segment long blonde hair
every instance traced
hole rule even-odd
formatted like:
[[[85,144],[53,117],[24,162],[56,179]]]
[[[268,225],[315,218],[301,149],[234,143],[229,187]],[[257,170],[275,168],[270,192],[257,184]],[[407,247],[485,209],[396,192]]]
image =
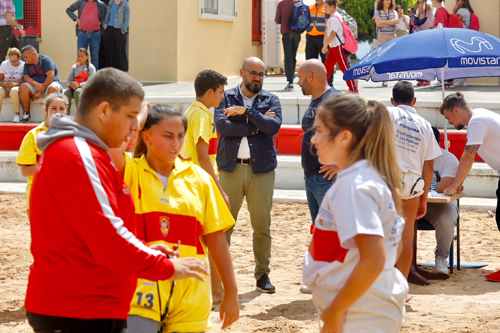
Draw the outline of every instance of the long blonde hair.
[[[397,212],[401,215],[401,181],[400,170],[397,162],[394,141],[394,132],[392,122],[385,105],[377,101],[365,101],[359,96],[350,94],[327,99],[320,105],[317,115],[329,130],[332,139],[342,131],[347,130],[353,134],[353,141],[349,152],[351,164],[365,158],[387,184],[391,190]]]

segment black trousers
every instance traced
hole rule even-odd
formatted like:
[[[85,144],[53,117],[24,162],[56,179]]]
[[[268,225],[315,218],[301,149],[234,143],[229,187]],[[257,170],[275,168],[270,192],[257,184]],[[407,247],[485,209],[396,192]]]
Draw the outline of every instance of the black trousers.
[[[294,74],[295,76],[296,62],[296,56],[297,52],[301,39],[301,35],[292,33],[286,33],[282,35],[282,40],[284,52],[284,58],[285,72],[287,80],[290,84],[293,84]]]
[[[323,35],[317,36],[312,36],[306,33],[306,50],[305,48],[306,56],[306,60],[313,59],[318,59],[318,56],[321,56],[321,60],[324,64],[327,58],[327,54],[323,54],[322,52],[324,36]],[[334,76],[332,71],[332,74],[328,80],[329,85],[333,87],[333,80]]]
[[[123,71],[128,71],[129,69],[127,56],[126,51],[126,46],[127,34],[122,33],[121,29],[108,26],[104,31],[103,40],[104,46],[105,64],[107,67],[111,67],[116,68]]]
[[[27,312],[28,323],[31,325],[35,333],[126,333],[127,329],[127,320],[117,319],[83,319],[59,317],[34,314],[35,313]]]
[[[495,217],[497,225],[497,226],[500,232],[500,215],[499,217],[500,211],[500,180],[499,178],[498,187],[496,192],[497,200],[497,205]]]
[[[20,45],[18,40],[13,31],[13,27],[9,25],[5,26],[1,26],[0,29],[0,62],[4,61],[7,55],[9,48],[15,47],[16,48],[20,49]]]

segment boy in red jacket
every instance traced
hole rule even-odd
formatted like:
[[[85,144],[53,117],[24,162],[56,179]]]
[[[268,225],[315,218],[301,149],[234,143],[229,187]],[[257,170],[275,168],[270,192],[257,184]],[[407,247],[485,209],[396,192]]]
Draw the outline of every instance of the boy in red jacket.
[[[31,250],[35,262],[31,265],[25,306],[29,322],[35,332],[68,332],[121,333],[125,331],[127,315],[138,278],[153,280],[179,279],[193,277],[204,280],[200,273],[208,274],[205,263],[195,258],[169,259],[166,255],[174,254],[167,246],[148,247],[135,237],[135,207],[129,191],[115,167],[108,153],[108,148],[118,147],[134,132],[138,130],[146,112],[141,109],[144,93],[140,85],[128,75],[115,69],[104,69],[90,78],[82,94],[79,109],[74,120],[66,116],[51,118],[51,129],[38,137],[39,148],[44,152],[36,168],[31,199]]]

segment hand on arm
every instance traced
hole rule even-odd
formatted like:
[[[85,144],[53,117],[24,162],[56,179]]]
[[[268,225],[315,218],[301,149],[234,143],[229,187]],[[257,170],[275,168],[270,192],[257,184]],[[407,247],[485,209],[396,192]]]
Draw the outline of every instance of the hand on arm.
[[[383,236],[358,234],[354,239],[360,253],[360,259],[354,268],[347,281],[329,307],[325,309],[322,315],[322,320],[325,322],[321,333],[341,333],[345,319],[345,315],[349,308],[367,292],[384,269],[386,254]]]
[[[47,77],[43,84],[42,84],[44,88],[43,91],[39,90],[41,92],[43,92],[54,82],[55,78],[55,69],[54,69],[47,71],[46,74]]]
[[[209,155],[209,144],[204,141],[200,136],[196,145],[196,149],[199,163],[202,168],[211,176],[218,188],[225,202],[229,209],[231,209],[229,201],[229,198],[222,188],[215,173],[215,170]]]
[[[204,236],[204,239],[223,284],[224,288],[224,297],[221,303],[220,310],[220,319],[223,320],[222,329],[229,327],[233,323],[239,319],[239,305],[237,291],[237,286],[231,257],[224,232],[222,231],[216,231],[218,232],[208,234]]]
[[[431,186],[434,171],[433,166],[434,168],[434,160],[429,160],[424,162],[422,176],[424,180],[424,193],[420,196],[420,200],[417,212],[416,219],[420,219],[420,218],[424,217],[427,211],[427,196],[430,189],[430,184]]]
[[[452,196],[456,194],[458,190],[461,185],[465,180],[474,162],[475,157],[480,145],[467,145],[462,156],[460,160],[458,169],[457,174],[452,184],[447,188],[443,192],[444,194]]]
[[[224,113],[226,109],[225,107],[220,107],[222,108],[217,108],[214,112],[214,121],[216,125],[216,129],[219,134],[223,136],[232,137],[237,137],[252,136],[258,134],[259,131],[253,124],[249,123],[235,122],[229,119]],[[224,103],[224,101],[220,104]]]

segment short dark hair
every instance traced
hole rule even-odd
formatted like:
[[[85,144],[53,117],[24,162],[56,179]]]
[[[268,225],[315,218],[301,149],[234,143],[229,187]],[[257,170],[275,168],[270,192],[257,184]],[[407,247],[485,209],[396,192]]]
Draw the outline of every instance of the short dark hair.
[[[122,106],[127,105],[132,97],[137,97],[143,100],[145,95],[144,91],[138,82],[125,72],[112,68],[106,68],[99,71],[90,77],[86,84],[81,94],[80,103],[77,113],[84,117],[89,115],[93,108],[104,102],[108,102],[114,111],[118,111]]]
[[[329,5],[330,6],[334,6],[336,9],[338,5],[338,0],[325,0],[325,3]]]
[[[24,46],[21,50],[21,54],[22,54],[27,51],[31,51],[31,52],[35,51],[36,53],[36,49],[31,45],[28,45]]]
[[[213,70],[204,70],[198,74],[195,80],[194,84],[195,88],[196,96],[199,97],[203,96],[210,88],[215,92],[221,85],[228,85],[227,77]]]
[[[396,103],[401,104],[411,104],[414,98],[414,90],[413,86],[410,82],[406,81],[399,81],[401,82],[396,83],[394,87],[393,88],[393,98]]]
[[[440,142],[440,133],[438,129],[434,126],[432,126],[432,129],[436,140],[439,145]]]
[[[440,112],[443,116],[445,110],[453,110],[455,107],[460,108],[467,108],[468,106],[467,102],[465,100],[464,96],[461,92],[457,92],[447,96],[444,100],[443,104],[440,107]]]
[[[397,5],[395,8],[396,12],[397,11],[400,9],[404,10],[403,9],[403,7],[401,5]]]

